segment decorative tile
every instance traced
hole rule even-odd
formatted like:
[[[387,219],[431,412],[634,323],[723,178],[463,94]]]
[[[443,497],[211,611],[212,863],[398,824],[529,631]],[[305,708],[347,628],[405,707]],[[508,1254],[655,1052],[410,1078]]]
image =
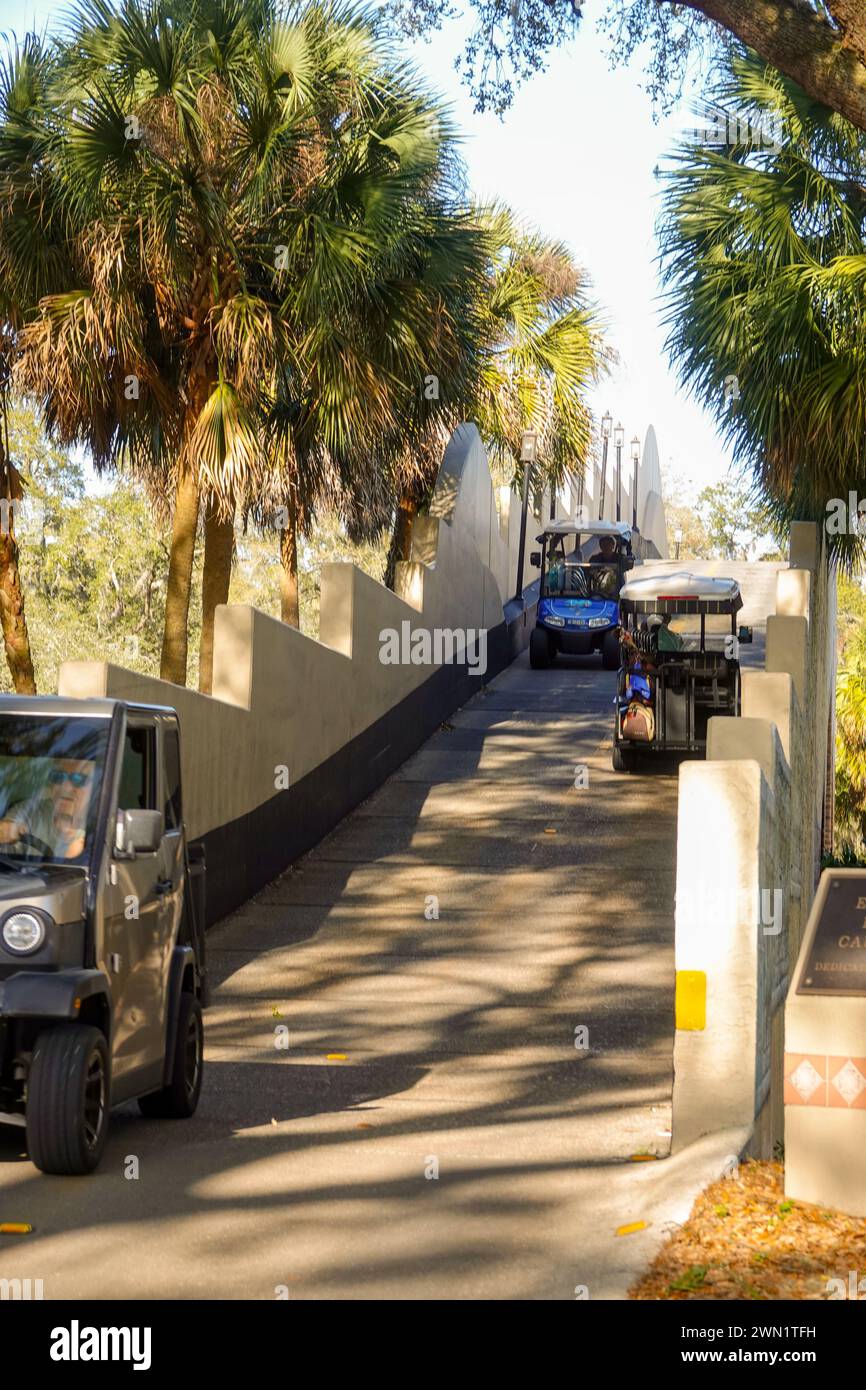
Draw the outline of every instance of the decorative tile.
[[[861,1110],[866,1110],[866,1057],[786,1053],[784,1060],[784,1104],[789,1105],[806,1105]]]
[[[794,1054],[785,1054],[785,1102],[789,1104],[814,1105],[826,1105],[826,1058]]]
[[[847,1057],[829,1057],[829,1073],[828,1104],[833,1107],[843,1107],[851,1109],[866,1109],[866,1060]]]

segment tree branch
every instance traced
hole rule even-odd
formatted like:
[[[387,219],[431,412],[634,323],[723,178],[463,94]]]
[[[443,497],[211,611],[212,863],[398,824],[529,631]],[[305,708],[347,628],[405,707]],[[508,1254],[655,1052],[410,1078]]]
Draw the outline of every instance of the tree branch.
[[[866,131],[866,11],[861,0],[831,0],[827,7],[837,25],[836,29],[805,0],[677,0],[682,5],[719,23],[785,75],[797,82],[809,96],[835,110]],[[659,0],[666,5],[675,0]]]

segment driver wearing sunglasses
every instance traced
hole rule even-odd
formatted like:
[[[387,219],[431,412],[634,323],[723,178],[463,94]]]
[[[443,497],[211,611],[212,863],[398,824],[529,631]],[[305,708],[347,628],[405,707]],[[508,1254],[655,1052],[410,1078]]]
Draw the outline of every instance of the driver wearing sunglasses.
[[[84,850],[87,816],[93,781],[94,763],[88,760],[70,759],[56,759],[44,783],[32,796],[13,805],[0,821],[0,845],[45,851],[49,850],[53,858],[76,859]]]

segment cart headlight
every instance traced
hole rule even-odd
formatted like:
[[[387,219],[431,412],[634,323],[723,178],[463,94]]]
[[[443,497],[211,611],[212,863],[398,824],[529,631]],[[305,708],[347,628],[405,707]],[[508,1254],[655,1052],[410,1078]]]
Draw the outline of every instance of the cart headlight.
[[[28,910],[19,910],[13,912],[5,918],[2,928],[2,937],[4,945],[11,951],[17,954],[28,954],[34,952],[43,944],[46,934],[46,920],[44,916]]]
[[[546,624],[548,624],[561,627],[565,625],[565,619],[559,616],[549,613],[545,613],[543,620]]]
[[[589,618],[588,626],[592,628],[606,626],[610,625],[610,619],[606,617]]]

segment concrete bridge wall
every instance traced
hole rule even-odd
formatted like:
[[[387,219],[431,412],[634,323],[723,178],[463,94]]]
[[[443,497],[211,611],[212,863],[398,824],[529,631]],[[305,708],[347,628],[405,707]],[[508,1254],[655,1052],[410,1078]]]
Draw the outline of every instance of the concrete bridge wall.
[[[677,861],[676,936],[677,1002],[672,1144],[678,1149],[706,1134],[730,1131],[735,1152],[746,1147],[768,1157],[782,1137],[783,1030],[784,1002],[819,875],[835,670],[835,592],[819,527],[797,522],[792,529],[789,567],[777,569],[774,612],[767,617],[765,666],[742,671],[742,718],[711,718],[706,761],[683,764],[680,771]]]
[[[432,734],[442,721],[511,661],[528,640],[534,609],[531,589],[525,602],[514,602],[521,500],[506,488],[495,498],[484,448],[474,425],[456,430],[444,457],[429,514],[416,522],[411,561],[398,567],[395,593],[346,562],[326,565],[322,574],[319,640],[314,640],[248,606],[222,606],[216,613],[213,696],[207,696],[105,663],[66,662],[60,671],[59,693],[69,696],[105,696],[174,706],[180,715],[186,823],[191,837],[205,839],[208,859],[208,920],[214,920],[241,903],[324,836]],[[484,674],[470,673],[477,654],[440,665],[382,664],[380,634],[387,628],[401,635],[404,623],[413,631],[484,630],[487,647]],[[528,561],[542,517],[528,518],[525,585],[538,578]],[[577,500],[568,488],[556,501],[556,516],[573,515]],[[549,516],[550,499],[545,495],[540,516]]]

